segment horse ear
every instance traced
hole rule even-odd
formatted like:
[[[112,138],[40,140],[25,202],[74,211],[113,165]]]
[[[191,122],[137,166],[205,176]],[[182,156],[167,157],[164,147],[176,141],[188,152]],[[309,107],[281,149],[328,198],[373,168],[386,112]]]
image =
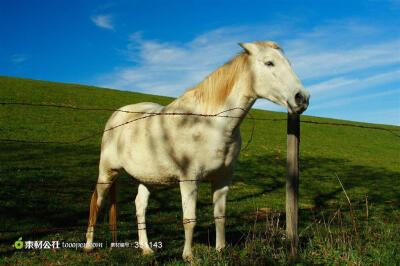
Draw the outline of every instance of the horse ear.
[[[238,43],[238,45],[242,47],[248,54],[256,54],[258,52],[258,48],[256,44],[252,43]]]

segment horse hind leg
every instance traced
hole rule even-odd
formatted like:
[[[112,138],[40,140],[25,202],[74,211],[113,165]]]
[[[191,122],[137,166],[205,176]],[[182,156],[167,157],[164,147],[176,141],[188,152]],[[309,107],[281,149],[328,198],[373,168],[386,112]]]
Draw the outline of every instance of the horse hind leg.
[[[115,180],[119,173],[119,170],[111,168],[108,164],[101,160],[99,167],[99,173],[98,180],[91,198],[89,218],[87,231],[86,236],[86,244],[84,250],[85,252],[89,252],[93,250],[92,243],[93,243],[94,231],[99,210],[101,209],[104,203],[104,200],[111,188],[113,194],[111,199],[110,216],[110,225],[113,235],[113,241],[116,241],[116,222],[114,218],[116,213],[115,204],[115,196],[116,184]]]
[[[139,184],[138,188],[138,192],[136,197],[135,200],[136,212],[138,227],[139,246],[142,250],[143,255],[152,254],[153,250],[149,247],[148,242],[145,219],[146,209],[148,205],[148,201],[150,193],[146,186],[142,184]]]

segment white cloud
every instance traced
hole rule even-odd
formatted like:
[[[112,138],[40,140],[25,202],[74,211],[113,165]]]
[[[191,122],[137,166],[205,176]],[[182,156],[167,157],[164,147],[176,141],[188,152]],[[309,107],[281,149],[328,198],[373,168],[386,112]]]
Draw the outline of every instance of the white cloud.
[[[15,64],[21,63],[27,60],[29,58],[26,55],[22,54],[15,54],[11,56],[11,61]]]
[[[333,94],[337,96],[337,95],[342,94],[349,94],[353,93],[362,89],[366,89],[377,85],[399,81],[400,81],[400,69],[396,69],[390,71],[377,74],[362,78],[356,77],[349,78],[347,77],[339,77],[327,80],[321,82],[307,87],[310,93],[321,98],[329,97]]]
[[[395,125],[400,126],[400,110],[397,106],[396,108],[386,108],[378,110],[369,110],[356,114],[355,113],[354,120],[359,121],[374,121],[374,123],[383,124]]]
[[[289,49],[287,54],[293,63],[294,69],[298,74],[300,79],[319,78],[337,75],[370,68],[400,63],[400,54],[399,50],[400,44],[400,40],[397,40],[389,42],[358,46],[345,50],[332,48],[318,47],[314,44],[311,50],[308,48],[304,48],[309,44],[305,43],[298,45],[292,45],[293,47]]]
[[[346,97],[351,94],[360,91],[361,95],[365,89],[400,81],[400,51],[400,38],[394,39],[396,30],[389,27],[389,32],[381,32],[385,29],[356,21],[347,20],[331,22],[306,32],[289,25],[285,25],[226,27],[213,30],[194,37],[191,41],[180,43],[165,42],[145,39],[140,31],[131,35],[127,47],[123,52],[127,61],[132,62],[132,66],[116,68],[114,72],[103,75],[98,79],[97,85],[111,88],[176,97],[180,95],[188,88],[194,86],[219,66],[235,56],[241,49],[236,43],[258,40],[277,40],[284,49],[286,55],[292,63],[295,71],[310,91],[312,103],[309,109],[324,109],[324,101],[328,101],[334,97],[336,101],[348,101]],[[264,100],[257,101],[254,107],[264,109],[280,111],[285,109]]]
[[[114,30],[114,26],[112,23],[112,16],[110,15],[94,15],[96,16],[92,16],[91,19],[92,21],[96,26],[108,29]]]
[[[317,109],[334,107],[347,105],[354,102],[367,101],[365,100],[376,99],[382,97],[394,95],[399,101],[400,99],[400,89],[392,89],[394,90],[390,90],[381,92],[370,93],[362,95],[350,97],[342,98],[338,100],[337,99],[319,104],[311,107],[313,111]],[[400,112],[400,109],[397,110]]]
[[[227,28],[223,28],[200,35],[191,41],[183,44],[161,42],[143,39],[140,33],[136,33],[131,35],[127,51],[125,51],[128,61],[136,62],[135,66],[118,69],[113,73],[103,76],[103,81],[100,85],[107,87],[125,90],[141,91],[141,92],[171,96],[179,96],[186,89],[195,85],[203,79],[220,65],[226,62],[242,49],[237,44],[240,39],[230,34],[233,29]]]
[[[118,68],[112,73],[106,74],[99,78],[98,85],[116,89],[136,91],[153,94],[157,94],[169,96],[178,96],[183,93],[186,89],[195,85],[217,68],[235,56],[241,49],[236,43],[256,40],[273,39],[281,35],[283,32],[279,26],[259,27],[250,28],[245,26],[242,27],[226,27],[213,30],[197,36],[191,41],[184,43],[170,43],[144,39],[141,32],[137,32],[131,35],[126,50],[122,51],[128,61],[134,62],[134,66],[130,67]]]
[[[330,79],[307,87],[310,93],[315,94],[315,93],[324,92],[328,90],[330,90],[353,84],[358,80],[356,79],[350,79],[342,77],[338,77],[336,78]]]

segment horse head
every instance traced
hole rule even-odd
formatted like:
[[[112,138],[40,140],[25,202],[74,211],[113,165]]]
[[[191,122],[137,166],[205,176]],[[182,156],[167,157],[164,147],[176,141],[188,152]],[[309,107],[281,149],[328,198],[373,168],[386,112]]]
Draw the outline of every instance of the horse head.
[[[284,55],[282,49],[275,42],[269,41],[262,42],[257,41],[250,43],[238,43],[248,55],[248,62],[250,69],[252,84],[252,89],[258,98],[264,98],[287,108],[289,113],[300,114],[307,109],[309,102],[310,94],[303,86],[297,76],[292,69],[290,62]]]

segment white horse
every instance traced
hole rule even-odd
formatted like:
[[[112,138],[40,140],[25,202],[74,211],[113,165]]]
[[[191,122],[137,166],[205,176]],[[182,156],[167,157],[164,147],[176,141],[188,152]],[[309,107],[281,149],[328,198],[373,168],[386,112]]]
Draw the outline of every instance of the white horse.
[[[87,241],[85,250],[90,252],[98,211],[102,207],[106,194],[111,190],[110,224],[112,228],[114,241],[116,240],[115,181],[122,168],[140,183],[135,201],[138,226],[139,243],[144,255],[154,253],[148,244],[145,221],[145,214],[150,193],[148,184],[179,184],[181,191],[185,237],[183,260],[193,259],[192,248],[193,231],[196,224],[196,208],[198,181],[207,180],[211,182],[216,230],[216,250],[225,248],[225,221],[226,199],[233,176],[234,166],[241,148],[240,124],[257,98],[264,98],[287,108],[289,112],[300,114],[308,107],[309,95],[291,68],[289,61],[284,56],[280,47],[274,42],[269,41],[261,42],[257,41],[252,43],[238,44],[245,50],[233,59],[215,71],[196,86],[188,90],[181,96],[165,107],[154,103],[141,103],[126,106],[120,109],[131,112],[115,112],[107,122],[106,129],[114,129],[105,131],[102,141],[98,181],[91,200],[88,231],[86,235]],[[187,113],[212,115],[203,117],[194,115],[156,115],[143,119],[135,120],[147,115],[134,112],[159,113]]]

